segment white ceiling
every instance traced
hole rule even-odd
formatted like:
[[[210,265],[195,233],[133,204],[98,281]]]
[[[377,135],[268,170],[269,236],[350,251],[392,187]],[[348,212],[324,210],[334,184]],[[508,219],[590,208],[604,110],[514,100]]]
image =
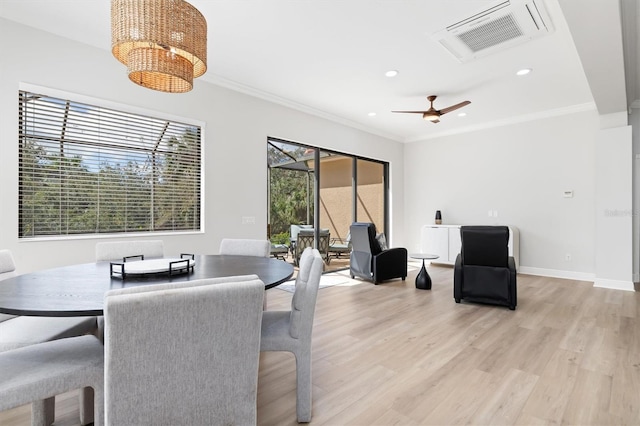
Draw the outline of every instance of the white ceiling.
[[[612,5],[613,1],[587,0],[544,0],[555,31],[548,35],[467,63],[459,63],[432,38],[431,34],[500,2],[492,0],[191,0],[208,21],[208,72],[194,83],[194,91],[205,81],[232,88],[401,141],[412,141],[463,131],[601,106],[594,85],[607,86],[606,78],[590,71],[593,55],[589,56],[589,41],[573,40],[571,33],[583,28],[593,28],[589,21],[582,22],[576,6],[592,3]],[[104,49],[110,55],[110,2],[106,0],[0,0],[0,16],[9,19]],[[438,124],[427,123],[418,114],[392,114],[390,110],[422,110],[428,107],[426,95],[438,95],[435,105],[437,110],[468,99],[472,104],[458,111],[445,115]],[[612,39],[621,46],[619,29],[598,28],[605,47]],[[522,68],[533,68],[533,73],[518,78],[515,73]],[[400,71],[396,78],[385,77],[384,73],[392,68]],[[574,9],[574,19],[564,18],[569,9]],[[633,6],[639,0],[620,0]],[[468,114],[464,117],[457,116],[462,111]]]

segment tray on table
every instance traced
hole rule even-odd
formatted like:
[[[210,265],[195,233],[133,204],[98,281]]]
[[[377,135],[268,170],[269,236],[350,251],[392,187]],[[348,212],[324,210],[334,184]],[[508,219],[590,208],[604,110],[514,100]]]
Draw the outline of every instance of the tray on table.
[[[112,278],[120,278],[124,279],[128,276],[139,276],[163,274],[171,275],[184,274],[192,272],[195,265],[195,256],[191,254],[181,254],[181,258],[169,258],[151,259],[145,260],[143,255],[136,256],[124,257],[122,262],[110,262],[110,274]]]

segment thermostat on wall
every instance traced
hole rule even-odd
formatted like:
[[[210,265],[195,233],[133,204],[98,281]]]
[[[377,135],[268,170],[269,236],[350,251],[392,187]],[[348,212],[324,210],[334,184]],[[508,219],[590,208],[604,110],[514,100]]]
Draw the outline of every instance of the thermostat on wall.
[[[573,191],[571,190],[567,191],[564,191],[563,194],[564,198],[572,198],[573,196]]]

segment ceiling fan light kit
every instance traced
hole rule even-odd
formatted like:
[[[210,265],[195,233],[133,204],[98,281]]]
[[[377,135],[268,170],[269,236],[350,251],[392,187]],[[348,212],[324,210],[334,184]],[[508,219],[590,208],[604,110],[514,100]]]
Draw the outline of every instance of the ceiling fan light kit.
[[[464,101],[459,103],[440,110],[436,110],[433,106],[433,103],[437,97],[436,95],[431,95],[427,97],[427,98],[430,103],[430,108],[425,111],[391,111],[394,113],[409,113],[422,114],[424,120],[429,121],[433,123],[439,123],[441,116],[447,113],[458,109],[467,105],[471,103],[470,101]]]

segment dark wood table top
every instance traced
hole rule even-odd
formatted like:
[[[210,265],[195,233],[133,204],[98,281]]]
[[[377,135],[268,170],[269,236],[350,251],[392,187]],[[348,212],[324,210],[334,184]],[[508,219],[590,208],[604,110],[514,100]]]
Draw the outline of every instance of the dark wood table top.
[[[255,274],[264,282],[266,290],[289,280],[293,274],[293,266],[281,260],[260,257],[220,255],[195,255],[196,264],[192,272],[178,275],[158,274],[143,276],[135,276],[127,275],[126,279],[112,278],[110,274],[110,262],[100,262],[60,267],[21,275],[0,281],[0,313],[35,316],[98,316],[103,314],[103,301],[106,291],[117,288],[173,282],[182,282],[208,278]]]

